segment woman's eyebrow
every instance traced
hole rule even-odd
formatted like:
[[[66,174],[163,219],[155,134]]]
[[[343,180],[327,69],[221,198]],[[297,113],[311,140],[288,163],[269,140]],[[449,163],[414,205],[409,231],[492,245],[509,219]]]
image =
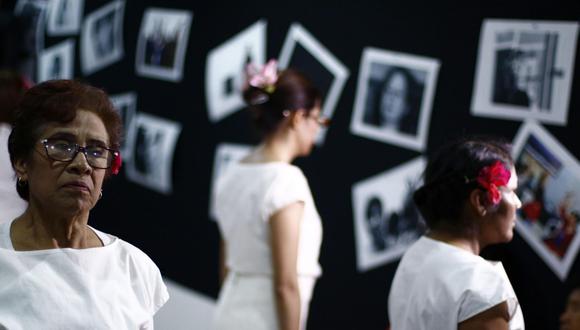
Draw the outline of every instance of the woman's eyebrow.
[[[47,137],[50,139],[62,139],[71,140],[75,140],[76,136],[76,135],[73,134],[68,132],[57,132]]]

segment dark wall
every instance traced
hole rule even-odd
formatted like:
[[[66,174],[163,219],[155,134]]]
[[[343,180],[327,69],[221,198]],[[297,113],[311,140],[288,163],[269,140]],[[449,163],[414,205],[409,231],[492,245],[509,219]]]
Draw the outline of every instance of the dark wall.
[[[450,3],[376,0],[318,2],[308,1],[198,2],[170,1],[127,1],[125,9],[124,36],[125,56],[121,61],[88,76],[82,76],[78,56],[75,65],[76,76],[106,89],[111,94],[134,91],[138,93],[137,110],[180,122],[183,128],[177,143],[173,165],[173,194],[163,195],[126,180],[123,172],[106,184],[103,198],[93,212],[91,222],[95,227],[118,236],[138,246],[154,259],[164,275],[208,296],[216,297],[218,293],[218,233],[215,223],[208,219],[209,194],[215,146],[221,142],[254,143],[256,139],[250,128],[247,113],[238,112],[213,125],[208,119],[204,87],[206,57],[209,51],[261,18],[267,19],[267,57],[277,57],[290,24],[298,21],[333,53],[351,72],[339,100],[325,144],[308,158],[297,160],[308,178],[325,228],[320,261],[325,271],[315,290],[309,322],[310,329],[384,329],[387,323],[387,297],[397,262],[362,273],[357,272],[356,267],[351,189],[352,184],[417,157],[421,153],[353,135],[349,130],[362,51],[366,46],[436,58],[441,63],[433,105],[427,148],[427,153],[450,138],[471,133],[496,134],[512,140],[521,122],[475,117],[470,114],[470,108],[481,24],[484,18],[496,18],[577,21],[580,8],[578,1],[509,1],[496,5],[490,2],[456,5]],[[567,291],[580,279],[580,262],[577,257],[567,281],[561,282],[517,233],[512,243],[484,250],[485,256],[503,261],[521,303],[528,329],[556,329]],[[150,6],[193,10],[193,16],[182,82],[176,83],[140,77],[135,74],[134,63],[138,32],[144,10]],[[580,145],[577,141],[580,124],[579,62],[577,49],[568,126],[544,125],[576,158],[580,157]],[[85,1],[85,14],[101,6],[107,1]],[[46,38],[47,46],[56,43],[63,38]],[[76,54],[80,40],[77,35]]]

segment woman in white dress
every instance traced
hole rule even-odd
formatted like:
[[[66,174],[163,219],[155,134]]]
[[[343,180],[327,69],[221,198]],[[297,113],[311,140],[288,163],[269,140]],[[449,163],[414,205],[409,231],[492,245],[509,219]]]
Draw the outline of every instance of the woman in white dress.
[[[216,215],[222,239],[222,276],[223,284],[219,297],[215,320],[215,329],[249,329],[253,330],[272,329],[296,330],[305,328],[309,304],[316,279],[320,276],[321,270],[318,259],[322,235],[322,226],[306,179],[300,169],[290,163],[296,158],[310,153],[321,124],[326,124],[320,117],[320,93],[305,76],[291,68],[277,73],[276,62],[272,60],[259,71],[249,69],[247,87],[243,95],[254,115],[256,127],[263,133],[262,143],[240,162],[232,165],[218,181],[215,200]]]
[[[406,251],[397,269],[389,296],[389,318],[392,328],[397,330],[446,329],[524,329],[523,315],[516,296],[501,263],[487,261],[479,256],[481,249],[491,244],[508,242],[512,239],[516,218],[516,210],[522,205],[515,192],[517,185],[517,177],[509,150],[509,145],[499,141],[488,139],[475,138],[456,141],[443,147],[429,161],[424,174],[424,185],[415,192],[414,199],[429,228],[428,232]]]

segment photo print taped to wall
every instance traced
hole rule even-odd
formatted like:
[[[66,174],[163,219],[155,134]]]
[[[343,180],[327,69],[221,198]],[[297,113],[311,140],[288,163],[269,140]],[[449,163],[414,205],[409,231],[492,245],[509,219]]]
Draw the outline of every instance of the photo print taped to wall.
[[[137,74],[141,76],[175,82],[181,81],[183,74],[183,68],[189,37],[190,28],[193,15],[191,11],[159,8],[149,8],[145,10],[142,20],[137,46],[135,65]]]
[[[57,36],[70,35],[78,33],[80,29],[83,16],[84,0],[53,0],[48,2],[47,34],[51,36]]]
[[[248,63],[252,63],[261,67],[266,61],[266,30],[267,24],[265,20],[259,20],[247,28],[213,49],[208,53],[206,65],[206,99],[208,107],[208,116],[211,122],[216,122],[233,113],[243,108],[245,105],[242,95],[242,90],[245,79],[245,69]]]
[[[75,43],[74,39],[68,39],[48,48],[43,50],[38,57],[38,62],[37,69],[38,67],[37,81],[38,83],[49,80],[58,79],[70,79],[74,78],[74,49]]]
[[[574,63],[579,22],[553,22],[488,19],[484,21],[481,31],[476,73],[471,107],[473,115],[516,120],[535,119],[549,124],[563,125],[567,124],[569,102],[574,71]]]
[[[383,142],[418,151],[423,151],[426,147],[433,100],[435,92],[438,72],[440,64],[436,59],[372,48],[365,48],[362,55],[354,108],[350,127],[353,134]]]
[[[137,99],[137,95],[134,91],[120,94],[110,95],[110,99],[116,109],[121,117],[123,125],[123,138],[121,142],[120,150],[122,158],[125,163],[129,162],[134,152],[132,149],[134,147],[135,131],[135,122]]]
[[[284,42],[279,58],[279,66],[281,70],[290,67],[300,70],[309,77],[320,90],[323,98],[322,103],[321,116],[331,119],[333,115],[339,99],[349,75],[347,67],[342,63],[301,25],[297,23],[293,23],[290,27]],[[316,143],[321,146],[324,142],[327,128],[322,127],[316,139]]]

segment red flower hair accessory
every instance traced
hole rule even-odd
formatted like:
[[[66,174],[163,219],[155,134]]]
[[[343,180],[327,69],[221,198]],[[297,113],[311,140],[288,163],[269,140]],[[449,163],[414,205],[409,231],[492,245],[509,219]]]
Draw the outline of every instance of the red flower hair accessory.
[[[114,151],[114,157],[113,162],[111,166],[111,174],[116,175],[118,174],[122,164],[122,160],[120,152],[116,151],[115,153]]]
[[[255,67],[252,63],[248,64],[246,68],[247,81],[249,85],[263,90],[269,94],[273,93],[275,89],[275,85],[278,79],[277,68],[277,61],[271,58],[264,66],[260,68]]]
[[[505,168],[505,166],[499,161],[497,161],[492,164],[484,167],[480,171],[476,180],[487,192],[488,197],[492,204],[496,205],[500,202],[501,198],[501,194],[497,187],[506,186],[511,176],[511,172]]]

